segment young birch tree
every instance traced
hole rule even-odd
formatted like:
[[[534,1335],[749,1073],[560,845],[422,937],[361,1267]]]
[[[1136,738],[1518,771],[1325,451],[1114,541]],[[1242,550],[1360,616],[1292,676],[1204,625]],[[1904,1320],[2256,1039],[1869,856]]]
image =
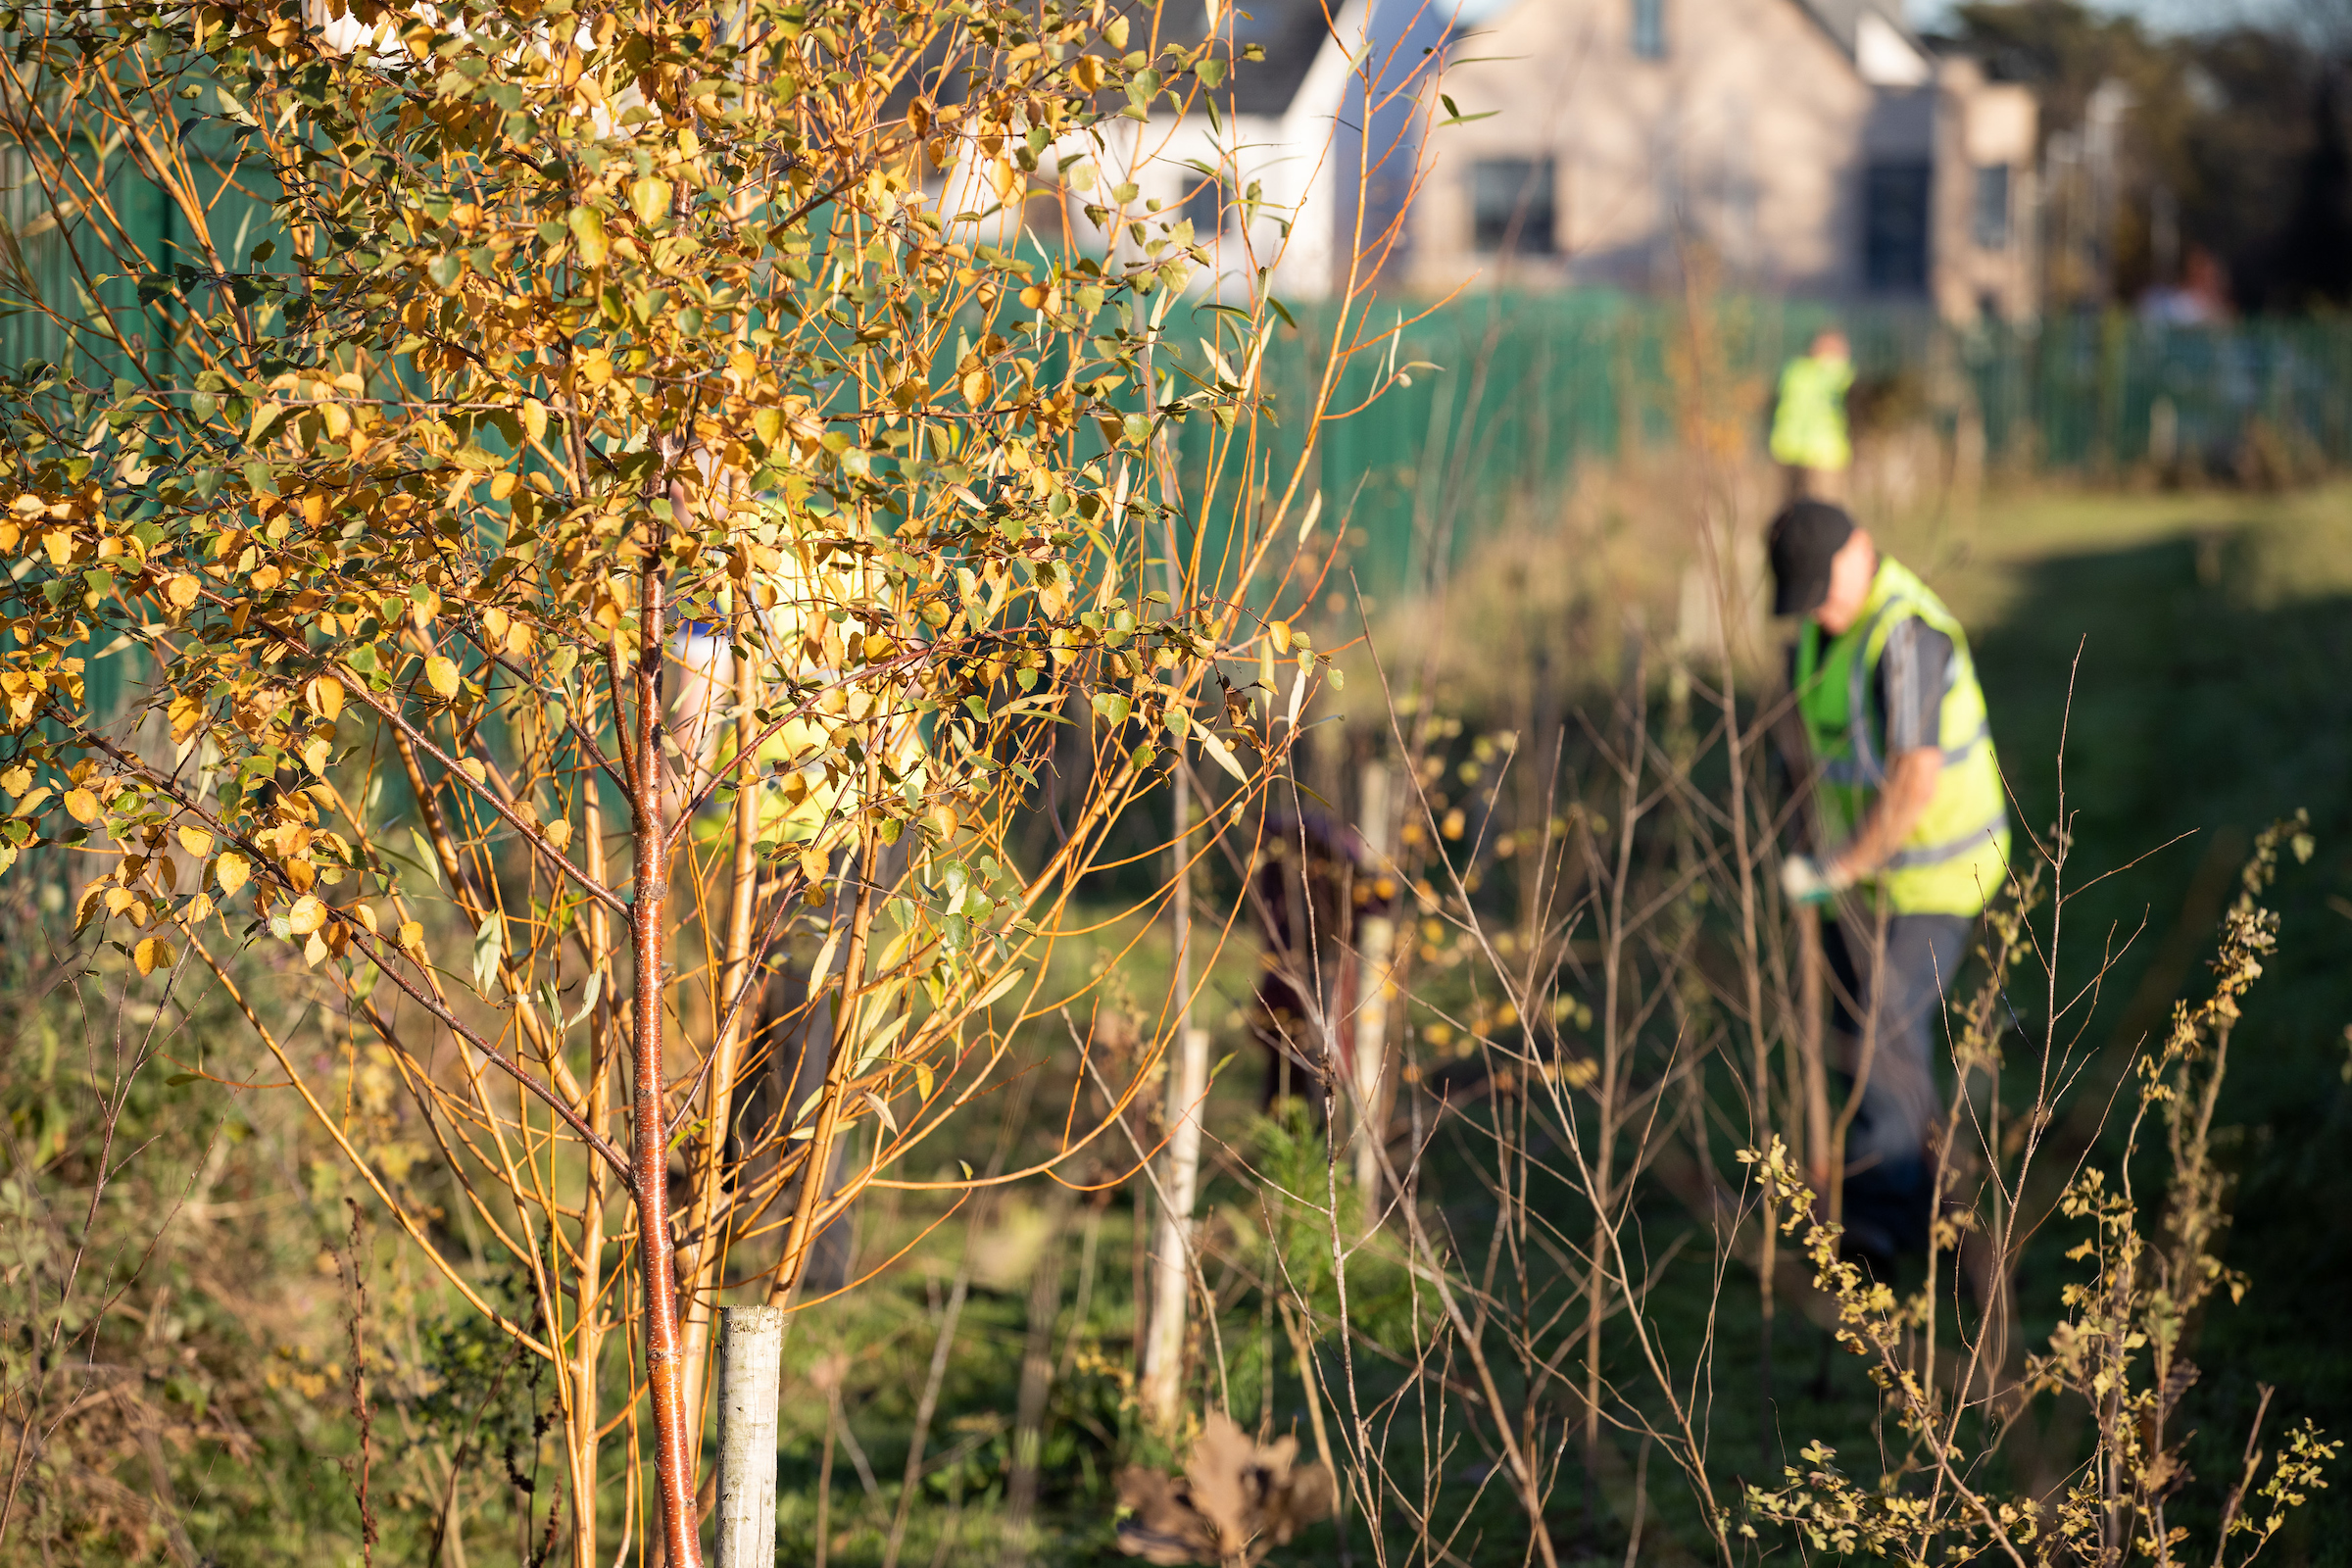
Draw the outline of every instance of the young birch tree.
[[[793,1301],[817,1239],[864,1187],[895,1177],[1005,1064],[1016,1013],[1061,1003],[1036,994],[1058,915],[1118,819],[1188,745],[1253,790],[1280,760],[1270,721],[1243,756],[1223,707],[1192,714],[1205,670],[1256,635],[1237,607],[1305,471],[1272,472],[1251,419],[1263,316],[1226,311],[1198,375],[1151,352],[1202,251],[1097,168],[1105,121],[1213,84],[1227,46],[1086,0],[757,0],[713,12],[586,0],[179,6],[130,1],[9,20],[0,100],[43,220],[0,247],[15,301],[58,347],[0,390],[0,549],[8,554],[4,863],[73,864],[80,922],[154,968],[210,970],[390,1219],[463,1297],[558,1374],[573,1562],[611,1558],[612,1466],[653,1461],[645,1527],[671,1565],[695,1562],[696,1452],[711,1305],[722,1288]],[[258,962],[332,992],[345,1044],[406,1086],[400,1151],[357,1120],[251,977]],[[1078,694],[1093,757],[1043,864],[1015,865],[1006,834]],[[432,1202],[460,1203],[529,1284],[515,1307],[435,1240]],[[1206,415],[1206,475],[1177,510],[1165,424]],[[926,183],[951,168],[975,175],[999,246]],[[94,703],[96,660],[130,670],[126,702]],[[1089,224],[1054,201],[1064,185],[1094,189]],[[1100,1136],[1074,1106],[1059,1155]],[[618,1398],[612,1341],[634,1349]],[[1125,235],[1105,259],[1079,232]]]

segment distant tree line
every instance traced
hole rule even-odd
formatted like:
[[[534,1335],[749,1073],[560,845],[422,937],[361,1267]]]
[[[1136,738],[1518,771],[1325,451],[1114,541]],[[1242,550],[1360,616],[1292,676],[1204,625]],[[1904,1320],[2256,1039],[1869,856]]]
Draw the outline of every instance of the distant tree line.
[[[2075,0],[1982,0],[1955,8],[1951,42],[1983,58],[1995,77],[2032,84],[2042,102],[2048,300],[2053,309],[2142,299],[2151,288],[2218,288],[2240,311],[2298,311],[2352,300],[2352,0],[2300,0],[2284,9],[2193,32],[2158,32],[2134,17],[2104,14]]]

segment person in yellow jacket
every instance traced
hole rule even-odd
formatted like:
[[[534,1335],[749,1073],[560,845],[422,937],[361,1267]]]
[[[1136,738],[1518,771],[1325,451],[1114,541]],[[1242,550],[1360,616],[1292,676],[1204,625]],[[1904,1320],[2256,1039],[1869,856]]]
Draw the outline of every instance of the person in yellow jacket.
[[[1852,454],[1845,398],[1855,378],[1848,341],[1841,330],[1828,326],[1815,335],[1807,354],[1788,361],[1780,378],[1769,442],[1771,457],[1783,467],[1789,499],[1841,500]]]
[[[1975,921],[2005,877],[2009,845],[2006,795],[1966,634],[1954,616],[1917,575],[1878,551],[1870,534],[1835,504],[1799,500],[1776,517],[1769,539],[1776,614],[1802,616],[1790,667],[1795,706],[1809,747],[1817,850],[1783,861],[1782,884],[1792,900],[1824,908],[1824,946],[1836,985],[1838,1034],[1860,1102],[1845,1149],[1843,1216],[1850,1250],[1883,1262],[1926,1247],[1933,1206],[1931,1140],[1942,1114],[1935,1063],[1941,1007]]]

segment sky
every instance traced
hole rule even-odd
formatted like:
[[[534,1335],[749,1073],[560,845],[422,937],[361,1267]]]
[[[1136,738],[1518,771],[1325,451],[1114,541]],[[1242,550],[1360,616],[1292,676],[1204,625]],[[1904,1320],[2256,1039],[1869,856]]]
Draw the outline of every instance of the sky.
[[[2200,30],[2285,9],[2285,0],[2101,0],[2096,9],[2138,14],[2153,25],[2169,29]],[[1909,19],[1915,26],[1933,30],[1951,10],[1947,0],[1910,0]]]

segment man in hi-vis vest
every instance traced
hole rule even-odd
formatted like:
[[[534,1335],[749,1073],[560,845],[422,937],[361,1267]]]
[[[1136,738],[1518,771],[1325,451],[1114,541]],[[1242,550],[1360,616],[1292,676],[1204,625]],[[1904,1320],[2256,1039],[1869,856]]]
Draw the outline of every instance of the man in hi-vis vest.
[[[1847,1138],[1842,1214],[1851,1250],[1882,1261],[1926,1248],[1933,1204],[1931,1140],[1942,1113],[1936,1070],[1942,1000],[1964,956],[1972,925],[2005,876],[2009,840],[2005,797],[1984,704],[1964,630],[1915,573],[1878,552],[1871,536],[1834,504],[1799,500],[1774,520],[1769,541],[1777,615],[1803,615],[1792,658],[1791,686],[1807,742],[1818,825],[1815,854],[1789,857],[1783,864],[1783,885],[1792,900],[1825,906],[1824,945],[1834,983],[1838,1042],[1861,1100]]]

